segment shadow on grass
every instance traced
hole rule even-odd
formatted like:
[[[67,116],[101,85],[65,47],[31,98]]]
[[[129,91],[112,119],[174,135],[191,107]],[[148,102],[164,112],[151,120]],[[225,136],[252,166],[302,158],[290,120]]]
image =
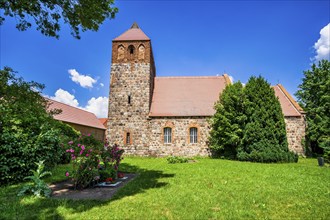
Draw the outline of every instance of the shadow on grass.
[[[16,196],[19,187],[12,187],[0,188],[0,193],[1,197],[0,202],[4,205],[0,205],[0,219],[64,219],[66,215],[62,213],[73,214],[85,212],[95,207],[99,207],[104,206],[116,200],[119,200],[125,197],[143,193],[148,189],[165,187],[168,183],[162,182],[162,179],[174,177],[174,174],[167,174],[162,171],[144,169],[125,163],[121,163],[121,171],[126,172],[135,173],[139,175],[118,191],[110,201],[86,200],[77,200],[55,199],[50,198],[48,199],[42,198],[27,197],[21,198]]]
[[[169,178],[171,178],[175,176],[174,174],[169,174],[163,173],[163,171],[152,170],[142,169],[136,166],[133,166],[126,163],[122,163],[121,165],[121,169],[125,172],[136,173],[139,175],[128,184],[117,192],[112,199],[113,200],[117,200],[127,196],[131,196],[136,194],[143,193],[148,189],[165,187],[168,183],[159,181],[162,179]]]

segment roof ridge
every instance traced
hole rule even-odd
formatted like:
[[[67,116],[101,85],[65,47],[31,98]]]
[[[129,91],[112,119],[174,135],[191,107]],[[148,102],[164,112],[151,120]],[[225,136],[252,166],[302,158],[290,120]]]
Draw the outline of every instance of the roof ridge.
[[[223,75],[219,76],[158,76],[154,78],[175,78],[173,79],[182,78],[190,79],[193,78],[221,78],[225,76]]]

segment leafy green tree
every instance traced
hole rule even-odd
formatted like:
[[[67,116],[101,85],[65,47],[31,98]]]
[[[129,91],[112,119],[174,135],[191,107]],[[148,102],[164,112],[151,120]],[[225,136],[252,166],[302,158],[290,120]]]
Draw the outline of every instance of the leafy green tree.
[[[215,115],[211,118],[210,123],[211,128],[209,140],[210,142],[212,152],[214,156],[224,156],[225,158],[236,159],[237,149],[239,145],[240,147],[243,135],[243,131],[246,119],[244,112],[243,99],[244,101],[243,86],[239,81],[231,85],[228,85],[220,95],[219,100],[215,105],[215,109],[216,111]]]
[[[34,20],[38,30],[44,35],[59,38],[58,32],[60,31],[60,27],[61,19],[63,19],[65,23],[69,24],[71,30],[71,34],[76,38],[80,39],[80,32],[83,31],[90,30],[97,31],[100,25],[108,18],[113,19],[118,11],[118,8],[114,7],[114,0],[78,0],[74,1],[70,0],[22,0],[18,1],[12,0],[0,0],[0,9],[4,9],[4,16],[16,17],[17,23],[16,28],[19,30],[24,31],[32,26],[30,18]],[[5,18],[6,17],[0,16],[0,25],[4,22]]]
[[[326,60],[323,60],[318,63],[318,65],[314,64],[312,65],[311,70],[304,71],[304,77],[301,84],[299,85],[299,89],[296,94],[298,100],[306,113],[307,122],[306,143],[311,149],[313,153],[320,153],[318,154],[326,153],[328,162],[329,161],[330,149],[330,62]]]
[[[251,77],[245,87],[244,92],[245,96],[244,107],[244,112],[247,119],[243,133],[242,144],[238,150],[237,156],[239,160],[245,160],[261,162],[295,161],[297,158],[293,153],[289,152],[286,134],[284,118],[279,101],[275,95],[274,91],[266,80],[260,76],[258,77]]]
[[[60,143],[63,129],[69,129],[59,122],[53,119],[52,115],[46,111],[48,105],[44,98],[40,95],[41,91],[44,87],[43,85],[35,82],[26,82],[21,78],[15,78],[15,72],[10,68],[6,67],[0,71],[0,184],[22,181],[24,177],[28,175],[30,170],[35,169],[35,162],[43,160],[48,168],[60,162],[65,150],[61,148]],[[75,132],[70,132],[66,130],[67,134],[72,134]]]

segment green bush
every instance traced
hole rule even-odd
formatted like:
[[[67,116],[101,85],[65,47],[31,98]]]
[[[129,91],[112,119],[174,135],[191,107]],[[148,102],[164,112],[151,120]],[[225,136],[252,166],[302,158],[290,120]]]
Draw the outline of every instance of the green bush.
[[[13,70],[7,67],[0,71],[0,104],[0,184],[16,183],[21,181],[30,174],[30,170],[34,170],[37,168],[35,162],[40,161],[44,161],[47,170],[61,161],[63,156],[64,151],[60,144],[63,138],[76,135],[74,130],[52,118],[51,113],[47,112],[47,101],[41,95],[41,91],[44,87],[43,85],[35,82],[26,82],[21,78],[16,78]]]
[[[286,134],[284,118],[279,101],[276,97],[274,91],[266,80],[261,77],[251,77],[244,88],[240,82],[227,86],[220,96],[218,101],[215,106],[216,113],[210,120],[211,129],[209,138],[211,151],[215,157],[248,161],[269,163],[276,162],[297,162],[298,156],[288,150],[288,146]]]
[[[174,156],[171,156],[167,157],[167,159],[168,163],[172,164],[179,163],[185,163],[189,162],[189,159],[184,157]]]

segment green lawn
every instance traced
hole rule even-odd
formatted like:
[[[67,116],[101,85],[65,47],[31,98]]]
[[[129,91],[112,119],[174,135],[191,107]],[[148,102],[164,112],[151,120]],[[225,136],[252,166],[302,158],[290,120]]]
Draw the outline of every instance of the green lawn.
[[[197,159],[197,163],[173,164],[168,164],[165,159],[143,158],[125,158],[121,167],[123,171],[136,172],[141,173],[138,177],[120,190],[116,196],[110,201],[81,201],[46,199],[39,199],[32,197],[18,198],[14,195],[20,186],[10,186],[0,188],[0,219],[120,219],[253,219],[329,219],[330,213],[330,168],[317,167],[317,159],[300,159],[298,164],[262,164],[211,159]],[[61,180],[67,167],[59,165],[52,178],[46,181]]]

